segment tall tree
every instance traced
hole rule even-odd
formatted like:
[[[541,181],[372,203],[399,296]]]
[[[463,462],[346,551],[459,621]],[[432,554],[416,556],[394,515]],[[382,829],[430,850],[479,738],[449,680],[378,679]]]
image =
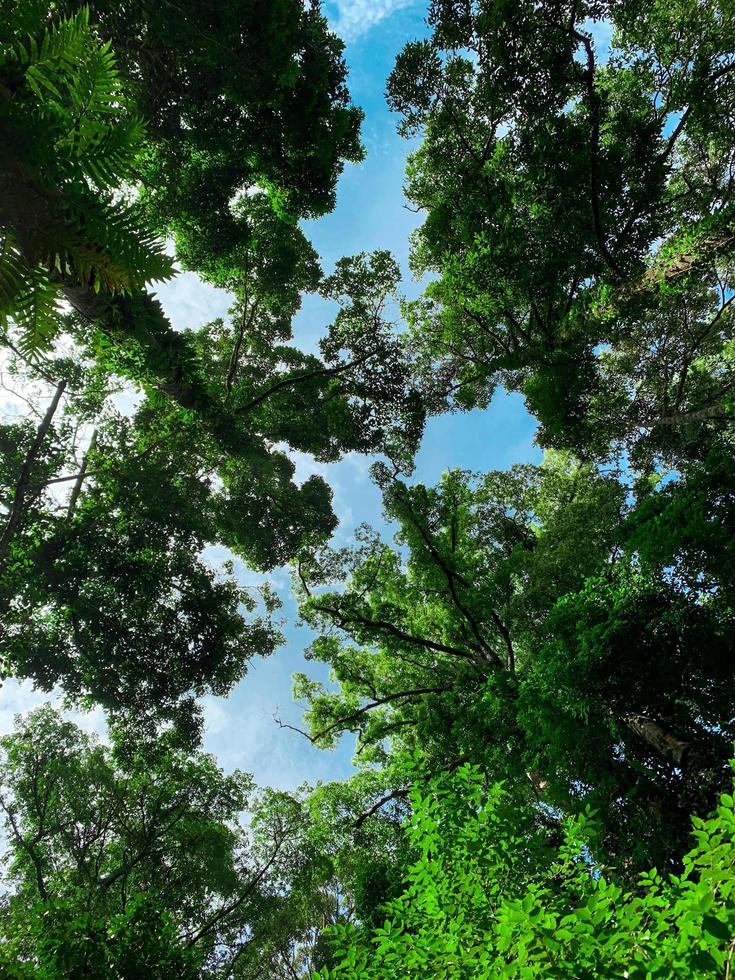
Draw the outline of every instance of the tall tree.
[[[226,776],[209,755],[188,749],[175,730],[142,737],[128,722],[111,726],[111,745],[102,745],[46,705],[17,720],[15,732],[0,741],[0,816],[8,841],[4,900],[0,908],[0,965],[7,976],[56,978],[136,976],[152,968],[161,979],[274,977],[283,980],[310,975],[330,957],[322,932],[330,925],[369,919],[380,899],[390,894],[382,879],[402,863],[404,848],[400,827],[390,820],[375,820],[356,840],[348,814],[364,806],[372,788],[368,777],[297,793],[255,789],[250,778],[238,771]]]
[[[5,95],[1,110],[14,137],[4,145],[0,169],[0,221],[4,238],[0,294],[1,311],[18,336],[4,338],[28,357],[49,350],[53,336],[67,324],[56,303],[62,297],[75,309],[77,336],[107,370],[119,373],[155,396],[163,393],[180,407],[182,424],[193,413],[234,468],[254,477],[252,459],[283,492],[262,495],[269,503],[268,523],[285,525],[301,545],[311,522],[283,514],[297,500],[306,511],[316,478],[305,493],[292,483],[293,466],[272,444],[281,441],[331,460],[347,449],[381,449],[396,412],[408,418],[413,443],[421,426],[421,407],[407,385],[401,347],[381,317],[382,301],[330,331],[323,358],[301,355],[291,344],[291,324],[303,291],[316,291],[321,278],[315,254],[296,224],[300,217],[322,213],[333,204],[334,185],[345,160],[359,158],[359,111],[349,104],[340,45],[315,7],[291,0],[277,4],[190,5],[180,11],[175,32],[168,30],[159,4],[97,5],[90,14],[87,7],[8,4],[0,66]],[[179,260],[211,282],[236,293],[233,321],[216,364],[199,338],[173,330],[145,283],[171,274],[171,264],[154,235],[174,235]],[[378,297],[394,289],[398,273],[385,255],[342,278],[345,287],[366,290],[370,277]],[[309,415],[301,425],[268,408],[272,402]],[[256,50],[258,71],[234,72],[240,56]],[[125,51],[119,67],[109,39]],[[316,494],[325,502],[329,490],[322,484]]]
[[[431,38],[406,46],[389,81],[390,104],[404,115],[403,130],[424,136],[407,167],[407,193],[426,218],[416,238],[413,260],[416,271],[438,276],[411,310],[419,372],[434,405],[463,408],[486,404],[498,384],[521,391],[541,422],[544,443],[602,457],[618,447],[641,450],[635,464],[649,470],[660,453],[679,466],[698,456],[714,432],[730,431],[733,165],[733,13],[728,3],[549,2],[509,4],[490,0],[435,0],[430,6]],[[594,40],[613,33],[609,54]]]
[[[302,852],[300,807],[284,794],[260,815],[252,780],[241,772],[225,775],[210,756],[183,748],[175,731],[141,739],[129,728],[112,726],[110,747],[104,746],[46,706],[19,720],[15,733],[2,739],[0,807],[9,845],[7,879],[12,888],[1,909],[0,961],[14,976],[83,977],[139,976],[144,969],[158,967],[160,977],[233,975],[224,968],[240,942],[245,942],[279,896],[284,873],[294,877],[310,858]],[[247,833],[237,820],[251,802],[256,814]]]
[[[358,759],[384,768],[388,787],[374,807],[406,798],[403,753],[421,749],[431,770],[453,769],[468,759],[482,763],[494,779],[505,778],[522,799],[537,798],[568,813],[590,804],[600,811],[605,859],[624,869],[645,867],[647,862],[676,867],[686,846],[690,812],[707,813],[724,787],[733,736],[731,666],[733,623],[728,593],[720,601],[710,582],[700,582],[703,566],[695,547],[674,541],[662,555],[649,547],[640,568],[641,531],[628,541],[624,487],[613,476],[601,477],[594,468],[553,454],[543,468],[519,467],[475,479],[458,471],[446,475],[438,488],[410,487],[385,472],[387,514],[399,524],[397,551],[368,534],[357,548],[301,565],[304,617],[322,633],[312,646],[312,655],[329,663],[340,686],[335,692],[299,674],[295,692],[309,702],[310,739],[329,747],[343,730],[358,732]],[[672,565],[688,570],[684,582],[671,577]],[[729,574],[720,563],[718,579],[729,592]],[[336,579],[345,583],[338,591],[323,591],[323,585]]]

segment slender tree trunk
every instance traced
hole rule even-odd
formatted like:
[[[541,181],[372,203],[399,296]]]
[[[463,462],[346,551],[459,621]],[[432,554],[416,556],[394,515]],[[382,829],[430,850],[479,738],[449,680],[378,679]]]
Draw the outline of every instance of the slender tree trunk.
[[[735,235],[732,228],[728,226],[717,233],[710,234],[698,242],[698,251],[677,256],[664,266],[651,268],[637,279],[625,284],[617,289],[614,295],[617,300],[624,300],[653,289],[662,284],[667,283],[690,272],[705,260],[723,250],[727,249],[735,243]]]
[[[67,512],[67,520],[70,520],[73,515],[79,496],[80,496],[84,480],[87,475],[87,471],[89,455],[95,449],[97,437],[97,432],[96,428],[93,432],[88,448],[85,454],[70,496]]]
[[[48,433],[54,416],[68,382],[63,378],[58,384],[54,395],[43,419],[40,424],[30,449],[22,465],[20,473],[14,489],[14,493],[12,502],[5,527],[0,538],[0,571],[4,563],[10,542],[21,520],[25,497],[30,485],[30,480],[32,469]]]

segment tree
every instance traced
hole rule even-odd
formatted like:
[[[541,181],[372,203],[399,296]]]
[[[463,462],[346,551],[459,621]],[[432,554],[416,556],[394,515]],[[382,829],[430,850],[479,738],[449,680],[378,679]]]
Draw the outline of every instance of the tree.
[[[171,409],[144,402],[130,419],[108,405],[98,414],[109,387],[88,364],[73,369],[69,394],[48,427],[33,459],[31,450],[38,440],[30,425],[11,422],[0,430],[7,453],[3,481],[7,495],[3,502],[17,518],[0,565],[3,654],[12,673],[50,691],[58,683],[70,698],[104,705],[109,711],[129,713],[141,725],[172,717],[195,733],[199,711],[192,698],[210,690],[223,695],[242,677],[253,654],[269,655],[281,640],[271,616],[279,603],[270,591],[241,588],[232,573],[217,570],[202,552],[206,545],[232,541],[233,532],[256,519],[236,493],[214,487],[217,458],[193,421],[185,428]],[[275,544],[267,526],[239,536],[261,541],[261,555],[271,556]],[[85,446],[85,435],[94,424],[93,443]],[[23,501],[18,490],[25,479]],[[319,527],[316,511],[311,528]]]
[[[661,454],[670,465],[685,466],[717,433],[730,432],[731,367],[732,130],[729,121],[733,99],[732,12],[728,4],[531,2],[512,5],[488,0],[435,0],[430,7],[431,38],[406,46],[389,81],[389,103],[403,115],[403,131],[424,137],[408,163],[407,192],[414,205],[427,215],[412,250],[415,272],[437,275],[411,309],[418,374],[433,406],[465,409],[487,403],[498,383],[522,393],[542,424],[542,443],[601,458],[620,448],[634,449],[633,464],[648,472]],[[595,45],[595,30],[613,31],[609,57]]]
[[[707,813],[724,788],[733,735],[730,657],[733,639],[730,601],[708,601],[706,591],[672,581],[669,569],[687,557],[675,539],[663,558],[640,569],[634,542],[628,543],[624,486],[612,477],[553,453],[542,468],[520,467],[474,479],[460,471],[446,474],[438,488],[410,487],[384,472],[386,515],[398,523],[397,551],[366,532],[357,548],[301,564],[304,618],[321,631],[310,654],[332,666],[336,692],[297,674],[295,693],[308,701],[309,738],[328,747],[343,730],[358,733],[358,760],[383,768],[386,787],[369,812],[407,796],[402,754],[421,749],[431,771],[452,770],[469,759],[483,766],[494,780],[505,779],[521,801],[538,798],[568,814],[590,805],[599,811],[603,857],[627,873],[651,863],[676,868],[686,847],[690,812]],[[342,579],[339,591],[325,591],[323,585]],[[689,583],[703,566],[694,557]]]
[[[28,7],[9,2],[0,74],[5,73],[3,114],[13,135],[0,162],[0,223],[4,236],[0,311],[19,336],[3,340],[27,357],[50,351],[54,335],[70,325],[55,303],[63,297],[75,311],[72,328],[83,347],[107,370],[124,376],[155,397],[163,393],[180,407],[182,423],[194,414],[234,470],[250,479],[257,469],[270,484],[268,521],[296,540],[289,558],[310,531],[310,519],[301,522],[296,512],[326,505],[329,489],[315,477],[305,490],[292,484],[293,466],[272,444],[281,440],[330,460],[351,449],[382,449],[387,425],[398,432],[407,418],[411,446],[421,429],[422,411],[408,384],[401,345],[381,317],[382,301],[329,334],[322,359],[302,354],[288,343],[302,291],[316,291],[321,277],[316,256],[296,224],[299,217],[321,213],[332,205],[334,185],[345,159],[359,157],[359,111],[349,105],[339,45],[315,7],[306,12],[300,0],[272,5],[189,5],[177,21],[175,49],[158,4],[96,5],[92,26],[87,9],[69,3],[67,18],[40,2]],[[155,235],[174,234],[181,262],[236,296],[231,328],[223,332],[216,362],[204,348],[209,338],[174,331],[145,284],[173,270]],[[379,297],[396,289],[395,264],[379,255],[375,270],[366,258],[346,286],[372,281]],[[263,70],[233,75],[233,61],[254,47]],[[188,66],[161,84],[161,63],[174,67],[181,57]],[[119,69],[106,34],[125,51]],[[310,416],[297,425],[291,416],[294,402]],[[123,205],[130,183],[139,195]],[[136,115],[135,98],[141,99],[146,115]],[[232,476],[223,462],[219,478]],[[360,349],[347,361],[339,354]]]
[[[310,788],[306,787],[286,800],[287,807],[298,807],[301,817],[300,859],[284,866],[279,892],[262,905],[262,913],[249,943],[234,950],[235,976],[247,980],[268,976],[278,980],[292,980],[296,977],[311,977],[317,969],[333,962],[331,946],[325,938],[331,926],[372,921],[381,914],[381,904],[400,890],[402,869],[407,858],[405,841],[399,822],[384,813],[355,832],[354,820],[371,801],[381,777],[374,773],[360,773],[348,780]],[[265,792],[257,810],[257,820],[271,821],[284,808],[284,794]]]
[[[284,978],[309,975],[329,957],[321,934],[328,925],[367,917],[389,892],[377,872],[381,859],[388,874],[405,850],[399,825],[389,819],[375,820],[356,840],[349,815],[363,807],[372,787],[369,777],[293,793],[256,789],[249,777],[239,772],[225,776],[211,756],[190,749],[176,729],[142,734],[127,721],[110,726],[111,745],[103,745],[47,706],[16,720],[16,731],[0,741],[0,812],[8,841],[6,892],[0,908],[0,964],[10,977],[134,976],[154,967],[163,980],[188,977]]]
[[[285,874],[295,877],[310,858],[301,851],[301,810],[286,794],[273,794],[274,802],[259,815],[259,805],[251,779],[240,772],[225,776],[212,757],[183,747],[175,729],[142,739],[127,726],[112,726],[110,747],[104,746],[46,706],[19,720],[15,733],[2,739],[3,754],[0,805],[8,840],[8,881],[12,887],[1,907],[0,962],[19,977],[134,976],[145,968],[158,967],[161,977],[231,976],[229,961],[278,903]],[[237,821],[249,804],[256,811],[248,833]]]
[[[252,236],[249,227],[229,211],[232,200],[254,186],[269,189],[275,206],[293,218],[321,213],[332,206],[334,186],[345,159],[359,158],[359,111],[349,105],[339,47],[316,8],[306,12],[300,0],[286,0],[278,4],[184,5],[174,17],[159,4],[135,3],[123,10],[103,2],[92,7],[92,29],[87,8],[74,3],[60,5],[69,15],[59,18],[49,3],[23,5],[4,0],[4,114],[17,139],[7,143],[3,174],[2,221],[14,259],[7,268],[18,288],[24,286],[13,262],[53,274],[66,299],[83,315],[121,335],[146,336],[145,327],[132,321],[133,313],[148,320],[148,341],[164,381],[176,381],[187,357],[155,302],[136,293],[148,278],[134,239],[145,245],[149,232],[128,235],[127,244],[104,240],[124,218],[110,203],[110,192],[129,179],[141,181],[146,190],[147,228],[158,234],[178,232],[183,253],[198,249],[202,258],[191,267],[210,274],[212,264],[240,269],[240,251]],[[128,259],[129,277],[104,276],[105,266]],[[232,69],[245,54],[253,73]],[[154,277],[171,269],[167,263],[150,267]],[[143,116],[131,116],[129,106],[138,99]],[[122,56],[121,73],[114,64],[118,41]],[[186,400],[195,395],[182,389],[177,396]]]

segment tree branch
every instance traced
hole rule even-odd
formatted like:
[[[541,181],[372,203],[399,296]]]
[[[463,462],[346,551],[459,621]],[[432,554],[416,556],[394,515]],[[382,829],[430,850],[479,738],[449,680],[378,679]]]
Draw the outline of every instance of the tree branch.
[[[277,843],[273,852],[266,863],[257,873],[240,896],[234,901],[218,910],[190,939],[187,944],[187,948],[194,946],[202,937],[212,930],[215,926],[239,907],[240,907],[271,868],[288,836],[284,834]]]
[[[387,621],[370,619],[352,611],[351,616],[355,622],[368,628],[383,631],[413,645],[436,652],[443,653],[469,661],[476,666],[481,666],[477,656],[455,647],[409,634]],[[349,627],[350,621],[339,609],[327,606],[317,606],[316,608],[334,619],[343,630]]]
[[[48,892],[43,874],[41,860],[33,844],[25,840],[18,828],[13,811],[7,805],[0,793],[0,807],[5,813],[12,830],[14,838],[18,844],[28,855],[34,867],[39,894],[44,902],[48,899]]]
[[[376,708],[400,699],[447,692],[453,690],[453,686],[444,686],[442,687],[428,687],[412,689],[383,696],[361,707],[351,714],[338,719],[331,725],[312,736],[308,736],[311,742],[315,743],[321,738],[347,723],[357,720],[365,714]]]
[[[87,466],[90,453],[93,453],[96,447],[97,437],[97,429],[94,429],[87,451],[84,456],[79,473],[73,487],[67,510],[67,521],[72,518],[77,502],[82,490],[83,482],[87,474]]]
[[[353,824],[354,829],[359,829],[369,817],[373,815],[391,800],[408,797],[412,784],[408,786],[394,790],[380,799],[367,811],[360,815]],[[451,772],[458,768],[470,759],[469,754],[463,754],[439,769],[434,775],[440,772]]]
[[[281,389],[321,375],[328,376],[338,376],[360,365],[376,355],[376,351],[369,351],[348,363],[332,368],[321,367],[299,374],[290,376],[282,379],[267,388],[254,398],[238,409],[238,414],[245,414],[251,411]]]
[[[401,500],[405,504],[409,518],[425,543],[434,561],[442,571],[446,579],[452,600],[470,627],[472,633],[480,647],[486,654],[488,659],[498,667],[503,668],[504,666],[499,656],[487,643],[482,636],[477,622],[461,601],[455,585],[455,579],[460,580],[464,586],[468,585],[464,578],[453,570],[440,555],[429,534],[415,515],[411,506],[408,494],[403,494],[399,489],[398,494]],[[396,488],[402,485],[396,481]],[[498,619],[496,613],[494,618]]]
[[[408,797],[410,788],[400,788],[391,792],[380,799],[368,810],[361,814],[353,823],[353,828],[357,830],[361,828],[365,821],[376,813],[389,802],[395,799],[404,799]]]

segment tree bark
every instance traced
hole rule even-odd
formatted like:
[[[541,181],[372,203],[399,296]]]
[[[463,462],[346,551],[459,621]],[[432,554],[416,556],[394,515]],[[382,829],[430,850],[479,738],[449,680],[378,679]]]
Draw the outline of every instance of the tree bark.
[[[690,422],[703,421],[710,419],[717,419],[729,417],[722,402],[697,411],[662,417],[658,421],[658,425],[665,425],[674,427],[680,425]]]
[[[661,284],[669,282],[692,271],[708,257],[725,249],[735,243],[735,234],[731,228],[725,228],[720,232],[711,234],[702,239],[697,252],[683,254],[673,258],[666,266],[650,268],[640,277],[619,287],[613,295],[616,301],[625,300],[654,289]]]
[[[0,222],[12,229],[23,257],[30,267],[48,264],[48,272],[74,310],[85,319],[96,322],[101,329],[113,337],[120,334],[137,340],[154,356],[159,388],[185,408],[197,407],[206,397],[205,392],[185,378],[184,361],[188,352],[183,338],[173,330],[158,301],[143,289],[131,296],[119,295],[104,289],[96,292],[92,285],[50,266],[48,262],[48,245],[40,244],[69,237],[69,222],[63,216],[63,195],[42,186],[31,176],[16,168],[10,167],[0,172]]]
[[[683,741],[666,731],[650,718],[641,714],[627,714],[621,719],[627,727],[659,755],[674,763],[678,767],[685,767],[691,748],[690,743]]]

